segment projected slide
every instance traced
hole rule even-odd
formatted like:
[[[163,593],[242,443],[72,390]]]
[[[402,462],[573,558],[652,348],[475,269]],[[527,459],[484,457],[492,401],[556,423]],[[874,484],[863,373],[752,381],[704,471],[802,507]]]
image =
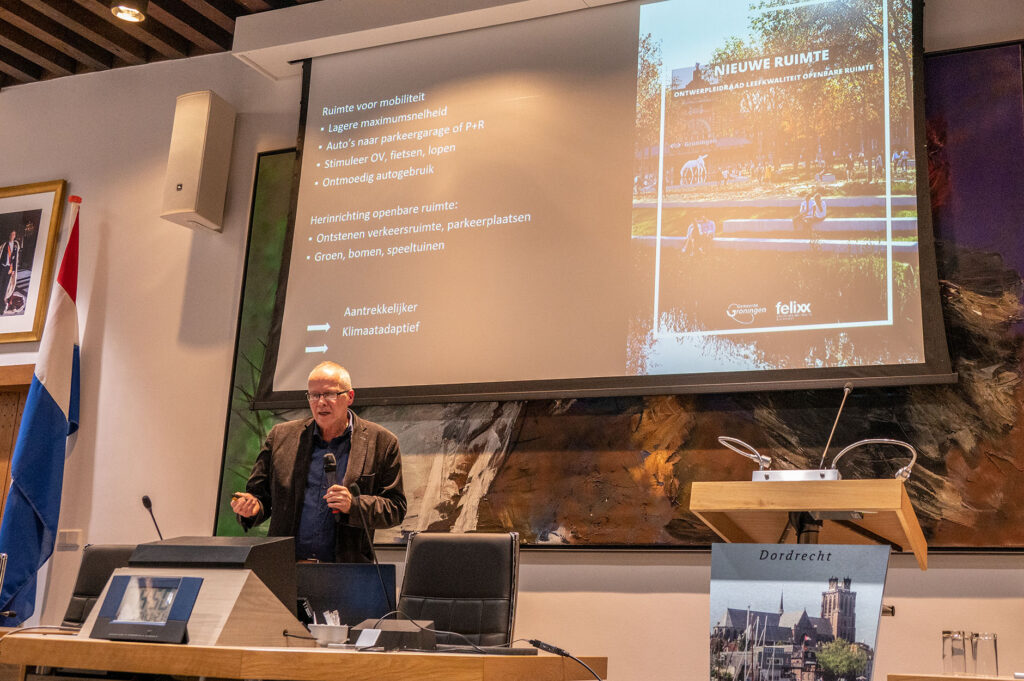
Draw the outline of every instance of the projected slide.
[[[274,384],[275,390],[302,390],[310,367],[324,358],[343,362],[362,387],[425,386],[921,363],[924,359],[919,286],[909,7],[877,0],[772,2],[671,0],[649,4],[629,3],[316,59],[311,70],[298,202]]]
[[[911,73],[909,4],[887,5],[883,2],[753,2],[734,0],[700,4],[678,0],[642,6],[640,12],[633,230],[635,256],[651,274],[652,315],[632,319],[630,360],[650,372],[707,371],[910,363],[925,361],[919,322],[919,286]]]
[[[623,373],[629,307],[635,299],[615,279],[628,265],[632,126],[634,105],[636,13],[625,32],[605,13],[580,13],[550,21],[519,24],[488,31],[477,31],[325,58],[313,62],[293,251],[275,386],[303,389],[310,365],[322,357],[335,358],[349,366],[360,385],[388,386],[559,378]],[[580,37],[580,44],[565,41],[568,32]]]

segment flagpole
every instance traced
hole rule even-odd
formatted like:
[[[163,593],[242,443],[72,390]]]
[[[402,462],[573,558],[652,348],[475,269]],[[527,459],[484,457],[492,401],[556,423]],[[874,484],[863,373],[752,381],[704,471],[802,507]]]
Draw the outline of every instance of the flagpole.
[[[70,207],[70,211],[66,222],[70,225],[74,225],[79,213],[82,201],[81,197],[77,195],[71,195],[68,200]],[[69,235],[70,237],[70,230]]]
[[[22,622],[22,626],[37,624],[45,609],[47,599],[49,595],[49,584],[53,562],[48,558],[40,567],[37,573],[37,603],[38,607],[32,614],[30,622]],[[72,238],[77,239],[77,221],[83,199],[77,195],[72,195],[67,198],[70,205],[65,221],[68,243]],[[17,618],[17,612],[0,612],[0,617],[11,618]],[[55,285],[60,277],[59,271],[55,276]],[[75,260],[77,264],[77,244],[75,250]],[[59,266],[63,269],[63,259]],[[67,249],[67,243],[65,243],[65,256]]]

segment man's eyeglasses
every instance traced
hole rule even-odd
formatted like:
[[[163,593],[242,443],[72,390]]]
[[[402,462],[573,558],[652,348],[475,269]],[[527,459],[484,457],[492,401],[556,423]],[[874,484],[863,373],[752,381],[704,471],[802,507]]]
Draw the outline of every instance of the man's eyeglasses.
[[[305,393],[306,397],[309,402],[317,402],[322,398],[331,403],[336,402],[340,395],[346,394],[349,391],[341,391],[341,392]]]

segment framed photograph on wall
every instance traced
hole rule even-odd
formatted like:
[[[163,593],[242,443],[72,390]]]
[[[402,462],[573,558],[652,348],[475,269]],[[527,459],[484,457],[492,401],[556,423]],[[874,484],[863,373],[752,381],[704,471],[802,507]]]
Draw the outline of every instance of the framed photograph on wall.
[[[29,184],[0,188],[0,319],[0,343],[35,341],[40,339],[45,319],[59,230],[62,218],[66,183],[63,179]]]

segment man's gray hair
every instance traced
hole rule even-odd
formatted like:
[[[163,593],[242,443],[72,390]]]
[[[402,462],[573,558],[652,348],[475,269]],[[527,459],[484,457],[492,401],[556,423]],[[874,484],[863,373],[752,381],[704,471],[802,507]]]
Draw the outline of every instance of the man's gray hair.
[[[348,390],[352,390],[352,383],[350,375],[347,369],[340,365],[332,361],[324,361],[314,367],[309,375],[310,379],[315,373],[327,371],[337,374],[343,386],[347,386]]]

